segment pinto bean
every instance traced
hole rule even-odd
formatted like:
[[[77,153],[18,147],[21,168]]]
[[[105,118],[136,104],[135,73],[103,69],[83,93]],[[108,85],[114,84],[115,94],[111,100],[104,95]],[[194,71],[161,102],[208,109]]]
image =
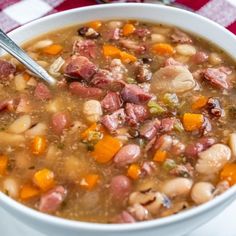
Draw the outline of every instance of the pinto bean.
[[[215,188],[211,183],[207,182],[197,182],[193,187],[191,191],[191,197],[193,201],[197,204],[201,204],[206,202],[214,198],[213,193]]]
[[[172,198],[174,197],[181,196],[187,196],[189,193],[191,189],[193,183],[194,182],[190,179],[179,177],[173,179],[165,181],[162,187],[162,192],[166,194],[168,196]]]
[[[126,211],[124,211],[120,214],[119,214],[115,220],[115,223],[135,223],[136,221],[132,215],[128,212]]]
[[[151,89],[154,93],[158,93],[160,91],[170,92],[181,93],[191,90],[196,86],[196,83],[192,75],[188,69],[184,66],[176,65],[171,65],[162,68],[155,72],[152,78],[151,87]]]
[[[230,159],[231,157],[231,151],[229,147],[223,144],[218,144],[215,144],[206,150],[198,154],[199,158],[196,165],[196,171],[200,173],[201,174],[209,175],[212,174],[217,174]]]
[[[48,100],[52,97],[51,93],[49,89],[46,85],[42,83],[38,83],[35,89],[34,93],[35,97],[41,100]]]
[[[164,150],[168,151],[172,146],[173,140],[173,138],[169,135],[163,135],[159,137],[156,142],[154,147],[155,149]]]
[[[114,158],[114,162],[115,162],[117,166],[124,166],[128,164],[130,164],[136,161],[140,156],[141,151],[139,146],[135,144],[130,144],[123,146],[118,152],[115,156]]]
[[[112,198],[122,201],[126,198],[127,198],[131,191],[132,186],[131,185],[131,180],[127,177],[123,175],[120,175],[113,177],[110,184],[110,189]]]

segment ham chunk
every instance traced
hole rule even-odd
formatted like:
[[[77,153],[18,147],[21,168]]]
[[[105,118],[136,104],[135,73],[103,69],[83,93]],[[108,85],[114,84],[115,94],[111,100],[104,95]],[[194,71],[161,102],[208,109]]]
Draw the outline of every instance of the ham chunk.
[[[125,109],[126,114],[127,116],[127,120],[129,125],[134,126],[138,125],[138,123],[142,123],[143,122],[147,119],[149,118],[149,113],[147,107],[143,106],[144,105],[140,105],[129,103],[127,103]]]
[[[65,199],[67,195],[67,191],[64,187],[60,186],[58,186],[48,192],[45,193],[41,196],[39,206],[39,211],[49,213],[53,213],[57,210],[58,210],[62,203]]]
[[[136,29],[134,33],[139,37],[142,38],[149,36],[151,33],[149,29],[145,28],[139,28],[137,29]]]
[[[102,95],[103,94],[102,90],[98,88],[90,87],[86,86],[79,82],[72,82],[69,86],[69,90],[74,94],[81,98],[95,98],[99,99]]]
[[[44,84],[40,82],[41,83],[38,83],[35,89],[34,94],[35,97],[41,100],[47,100],[51,99],[52,96],[50,91],[48,87]]]
[[[106,115],[102,117],[101,122],[108,130],[109,132],[113,133],[115,132],[117,128],[122,127],[120,126],[124,125],[125,120],[126,116],[123,108],[114,112],[110,115]]]
[[[140,104],[148,102],[152,97],[151,95],[146,92],[138,86],[134,84],[128,84],[122,89],[121,94],[121,96],[124,101],[127,102],[138,104]]]
[[[89,58],[96,58],[97,52],[97,48],[95,42],[92,40],[76,40],[73,46],[73,53],[82,56]]]
[[[191,38],[185,33],[179,30],[180,29],[175,29],[172,35],[171,36],[171,41],[175,43],[183,43],[181,44],[187,43],[191,43],[193,42]]]
[[[7,111],[14,111],[15,107],[15,99],[6,99],[1,101],[0,102],[0,112]]]
[[[105,69],[99,69],[97,73],[95,73],[95,76],[94,74],[92,81],[91,79],[91,84],[96,87],[101,88],[106,88],[111,87],[111,85],[114,79],[111,72]]]
[[[102,108],[107,112],[113,112],[117,110],[121,107],[122,103],[120,96],[115,92],[108,92],[107,94],[101,102]]]
[[[120,38],[120,29],[118,28],[112,28],[107,31],[103,33],[103,38],[104,36],[105,40],[109,41],[110,40],[119,40]]]
[[[14,74],[16,70],[15,66],[12,64],[4,60],[1,60],[0,58],[0,79],[4,80],[8,79],[9,75]]]
[[[51,123],[53,131],[53,132],[59,135],[62,134],[63,130],[69,127],[71,122],[70,123],[70,118],[68,113],[62,112],[57,112],[59,113],[55,113],[52,117],[52,121]]]
[[[228,71],[224,70],[226,69],[218,68],[207,68],[203,74],[204,79],[205,79],[211,82],[211,84],[219,88],[228,89],[229,89],[230,86],[228,80],[227,82]]]
[[[87,58],[83,56],[74,56],[72,57],[71,57],[66,67],[64,72],[65,74],[66,75],[73,78],[81,78],[87,80],[85,81],[89,81],[96,72],[98,67]]]
[[[158,119],[154,120],[151,121],[145,122],[146,123],[142,126],[141,127],[139,131],[140,132],[140,136],[141,136],[147,139],[148,140],[149,140],[153,139],[156,135],[159,129],[160,129],[161,123]]]
[[[126,48],[134,51],[137,53],[141,53],[140,54],[145,52],[146,48],[144,47],[146,46],[140,45],[141,44],[137,42],[129,39],[121,39],[120,42],[121,45]]]

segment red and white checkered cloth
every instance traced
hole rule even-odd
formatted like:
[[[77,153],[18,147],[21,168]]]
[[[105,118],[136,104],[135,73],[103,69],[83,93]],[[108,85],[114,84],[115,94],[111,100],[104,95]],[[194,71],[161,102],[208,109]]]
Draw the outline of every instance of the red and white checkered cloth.
[[[0,0],[0,28],[7,32],[24,24],[33,20],[49,14],[66,10],[74,8],[97,4],[97,0]],[[231,31],[236,35],[236,0],[172,0],[173,5],[177,5],[186,8],[211,19],[216,22],[222,25]],[[159,1],[151,0],[107,0],[107,2],[150,2],[154,3]]]

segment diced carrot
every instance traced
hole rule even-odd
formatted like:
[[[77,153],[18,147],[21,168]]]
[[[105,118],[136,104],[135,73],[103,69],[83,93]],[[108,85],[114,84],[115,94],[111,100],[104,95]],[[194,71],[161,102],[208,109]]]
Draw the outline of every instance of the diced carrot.
[[[80,186],[86,188],[88,190],[92,190],[97,184],[99,180],[99,176],[95,174],[89,174],[85,176],[81,179],[80,184]]]
[[[101,125],[97,123],[94,123],[85,130],[81,133],[81,138],[85,140],[86,139],[88,138],[90,132],[93,131],[99,131],[103,133],[104,131],[104,130]]]
[[[120,53],[120,57],[122,61],[122,62],[127,63],[133,62],[137,61],[137,58],[135,56],[124,51],[121,51]]]
[[[106,163],[110,161],[122,146],[122,142],[118,139],[111,136],[107,134],[105,134],[102,139],[97,142],[94,147],[94,151],[91,154],[92,156],[97,162],[102,163]]]
[[[121,53],[120,49],[114,46],[110,45],[104,45],[103,48],[103,52],[104,56],[109,57],[119,57],[120,55],[120,51]]]
[[[60,53],[62,51],[63,47],[61,45],[57,44],[52,44],[54,45],[51,45],[43,49],[43,52],[50,55],[56,55]]]
[[[236,184],[236,164],[234,163],[228,163],[230,164],[226,164],[220,174],[220,178],[221,180],[225,180],[228,181],[231,186],[235,184]]]
[[[157,150],[154,156],[153,160],[157,162],[164,162],[167,156],[167,152],[164,150]]]
[[[128,23],[124,25],[123,28],[123,35],[126,36],[130,35],[130,34],[134,33],[135,29],[136,29],[134,25],[130,23]]]
[[[135,180],[138,179],[141,173],[141,169],[139,165],[137,164],[131,164],[128,169],[127,173],[127,177],[128,176],[133,179]]]
[[[154,52],[160,55],[173,55],[175,52],[174,48],[169,44],[165,43],[157,43],[153,45],[152,48]]]
[[[32,153],[35,155],[40,155],[44,153],[46,149],[46,138],[43,136],[35,136],[32,143]]]
[[[87,25],[95,30],[97,30],[102,26],[102,22],[98,20],[90,22],[87,24]]]
[[[50,170],[45,168],[38,171],[34,174],[33,179],[34,184],[44,191],[46,191],[50,189],[55,186],[54,173]]]
[[[204,96],[200,96],[193,102],[192,107],[192,109],[199,109],[203,107],[207,104],[208,98]]]
[[[5,155],[0,155],[0,175],[5,175],[6,173],[8,162],[8,157]]]
[[[39,196],[40,192],[41,191],[37,188],[39,187],[34,186],[31,184],[26,184],[24,185],[23,185],[20,191],[20,198],[23,200],[27,200],[32,198],[35,197]]]
[[[186,113],[185,113],[183,117],[183,124],[186,131],[192,131],[197,130],[202,127],[202,126],[204,122],[204,116],[202,114]]]
[[[24,72],[23,75],[24,80],[27,81],[30,79],[30,75],[28,73]]]

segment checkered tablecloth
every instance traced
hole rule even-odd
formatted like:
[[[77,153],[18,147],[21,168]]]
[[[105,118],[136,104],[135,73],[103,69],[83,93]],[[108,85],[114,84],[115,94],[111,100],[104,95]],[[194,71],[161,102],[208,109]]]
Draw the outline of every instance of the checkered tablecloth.
[[[91,5],[97,4],[97,0],[0,0],[0,28],[7,32],[24,24],[38,18],[42,17],[46,15],[51,14],[69,9]],[[218,23],[222,25],[231,31],[236,34],[236,0],[171,0],[172,4],[176,6],[186,8],[197,13],[209,18]],[[149,2],[156,3],[160,1],[156,0],[113,0],[107,0],[107,2]]]

